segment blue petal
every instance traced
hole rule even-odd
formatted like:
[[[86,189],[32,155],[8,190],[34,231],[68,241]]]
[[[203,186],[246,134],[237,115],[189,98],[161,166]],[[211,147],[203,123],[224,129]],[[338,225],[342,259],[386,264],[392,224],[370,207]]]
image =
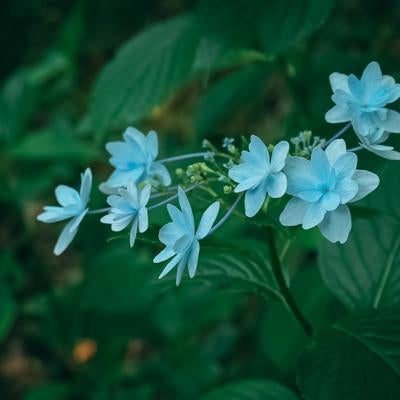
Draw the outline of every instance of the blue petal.
[[[265,185],[259,185],[259,186],[246,192],[245,197],[245,213],[247,217],[253,217],[258,213],[262,206],[266,198],[267,193],[266,190]]]
[[[357,201],[363,198],[378,187],[380,181],[378,176],[372,172],[361,170],[356,170],[352,178],[357,183],[359,188],[358,192],[355,197],[351,198],[351,202]]]
[[[361,145],[368,150],[383,158],[391,160],[400,160],[400,152],[394,150],[393,146],[375,145],[361,144]]]
[[[159,240],[163,243],[171,246],[182,236],[186,233],[185,231],[180,225],[173,222],[170,222],[165,225],[160,229],[159,234]]]
[[[135,163],[143,164],[145,160],[138,146],[119,141],[110,142],[105,145],[106,149],[112,156],[108,162],[116,168],[125,170],[130,168]]]
[[[286,141],[280,141],[274,148],[272,154],[270,168],[271,166],[271,172],[275,173],[279,172],[284,168],[289,150],[289,143]]]
[[[352,178],[344,179],[338,182],[337,183],[335,188],[334,191],[340,198],[340,202],[343,204],[347,203],[355,197],[359,190],[359,187],[357,183],[353,178],[354,174],[353,174]]]
[[[255,135],[251,135],[251,138],[249,148],[250,151],[260,162],[269,164],[269,160],[270,158],[268,150],[266,146],[262,140],[257,136]]]
[[[220,207],[220,203],[217,201],[215,202],[209,206],[203,214],[199,223],[196,234],[197,239],[202,239],[208,234],[212,227],[218,215],[218,214]]]
[[[354,173],[356,169],[358,159],[356,154],[351,152],[347,152],[347,153],[343,155],[337,159],[333,166],[335,173],[336,181],[347,178],[351,177]]]
[[[139,203],[140,207],[145,207],[150,199],[151,191],[152,188],[150,184],[148,184],[141,190],[139,198]]]
[[[144,233],[148,228],[148,213],[147,208],[143,208],[145,207],[139,209],[138,217],[139,227],[139,231],[140,233]]]
[[[154,256],[153,262],[156,263],[162,262],[170,258],[175,255],[175,252],[169,247],[165,247],[155,258]]]
[[[335,210],[327,213],[323,221],[319,224],[319,228],[323,236],[328,240],[333,243],[339,242],[343,244],[347,241],[351,228],[352,224],[350,212],[347,206],[341,205]]]
[[[86,206],[89,200],[90,195],[91,191],[93,178],[92,175],[90,168],[87,168],[83,174],[81,176],[81,182],[80,195],[83,206]]]
[[[185,251],[190,247],[192,243],[194,238],[193,235],[187,234],[185,234],[179,238],[178,239],[175,243],[173,247],[173,251],[176,253],[180,253]]]
[[[150,131],[147,136],[146,139],[146,151],[152,160],[156,159],[158,155],[158,137],[156,132],[154,131]]]
[[[268,194],[271,198],[279,198],[283,196],[286,192],[287,186],[287,180],[286,176],[283,172],[280,172],[273,174],[268,177],[266,182],[266,186]]]
[[[314,203],[309,204],[304,216],[303,223],[302,225],[303,229],[310,229],[316,226],[323,220],[326,213],[326,210],[322,207],[322,202],[319,201]]]
[[[348,84],[350,91],[356,99],[360,100],[364,99],[365,91],[365,87],[363,84],[355,75],[351,74],[348,79]]]
[[[161,279],[171,271],[182,259],[184,255],[184,253],[180,253],[178,254],[177,254],[172,258],[163,270],[159,276],[159,279]],[[156,260],[155,262],[157,262]]]
[[[287,160],[286,165],[284,169],[287,179],[287,193],[292,195],[297,196],[298,193],[306,191],[314,191],[316,183],[318,183],[312,174],[309,161],[301,157],[289,157]]]
[[[113,188],[126,187],[130,179],[136,183],[141,177],[145,173],[145,168],[142,166],[137,166],[136,168],[129,170],[115,170],[108,179],[106,183],[109,187]]]
[[[181,282],[183,273],[185,268],[188,261],[188,253],[186,252],[187,253],[183,253],[183,256],[178,265],[176,277],[176,286],[179,286]]]
[[[61,233],[57,241],[53,251],[56,256],[59,256],[69,245],[72,241],[76,235],[77,231],[77,229],[73,230],[70,228],[76,224],[75,218],[79,218],[77,217],[76,217],[70,221],[64,228]]]
[[[331,86],[333,92],[334,92],[338,90],[348,91],[348,76],[344,74],[338,73],[334,72],[336,73],[332,73],[329,77],[329,79]]]
[[[346,144],[344,140],[342,139],[336,139],[328,145],[326,149],[325,148],[325,153],[330,164],[334,166],[334,164],[338,158],[345,154],[346,154]]]
[[[388,110],[387,112],[387,116],[386,120],[381,120],[380,123],[380,127],[389,132],[394,133],[400,133],[400,113],[397,112],[392,110]]]
[[[296,198],[290,199],[285,208],[281,214],[279,218],[280,223],[285,226],[294,226],[302,224],[306,211],[309,205],[309,203],[300,199]]]
[[[187,227],[190,231],[194,231],[194,219],[192,209],[186,194],[184,190],[180,187],[178,187],[178,199],[181,209],[183,216],[184,216]]]
[[[128,127],[125,131],[123,135],[124,138],[126,142],[130,144],[136,146],[134,147],[138,146],[139,152],[138,150],[138,155],[146,155],[146,138],[144,134],[137,129],[132,127]]]
[[[68,186],[64,185],[60,185],[56,187],[55,191],[55,195],[58,202],[61,206],[65,207],[65,206],[81,204],[81,199],[79,193],[74,189]]]
[[[338,105],[336,105],[328,111],[326,112],[325,116],[325,120],[330,123],[338,123],[347,122],[351,120],[353,114],[350,109],[346,106]]]
[[[382,78],[382,73],[379,65],[377,62],[373,61],[374,62],[370,62],[364,70],[361,78],[363,82],[364,81],[368,81],[379,80]]]
[[[134,245],[137,234],[138,226],[138,217],[134,218],[130,232],[130,247],[133,247]]]
[[[38,220],[45,223],[52,223],[62,221],[70,218],[74,216],[74,214],[68,213],[64,210],[66,209],[62,207],[49,206],[45,206],[47,207],[44,207],[44,212],[40,214],[37,216],[37,220]]]
[[[190,250],[190,254],[188,260],[188,265],[189,277],[192,278],[194,277],[197,269],[200,249],[200,245],[198,240],[195,240],[192,245]]]
[[[338,207],[340,203],[340,199],[339,195],[334,192],[326,192],[321,199],[321,205],[324,210],[329,211],[335,210]]]
[[[319,147],[313,149],[311,156],[310,163],[312,175],[320,182],[328,182],[330,178],[331,174],[331,167],[326,155],[324,151]]]
[[[259,181],[263,179],[258,176],[258,175],[254,176],[253,176],[241,182],[235,187],[234,192],[237,193],[242,192],[247,190],[252,189],[256,186],[258,186],[261,182]]]
[[[171,204],[167,204],[167,210],[173,222],[177,224],[179,226],[182,231],[187,232],[185,231],[190,231],[190,229],[188,229],[186,221],[184,216],[182,212],[175,206]]]
[[[171,183],[171,177],[169,172],[167,168],[162,164],[158,162],[153,162],[155,163],[152,163],[149,169],[149,177],[157,180],[164,186],[169,186]]]

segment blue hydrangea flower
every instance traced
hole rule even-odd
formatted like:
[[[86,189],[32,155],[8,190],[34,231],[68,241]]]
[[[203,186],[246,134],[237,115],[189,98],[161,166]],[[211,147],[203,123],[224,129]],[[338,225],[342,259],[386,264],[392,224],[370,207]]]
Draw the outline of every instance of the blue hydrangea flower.
[[[106,144],[107,151],[111,154],[110,163],[115,167],[115,171],[111,175],[105,183],[101,185],[101,190],[109,194],[117,193],[115,189],[126,186],[131,179],[136,184],[147,181],[153,184],[159,184],[166,186],[171,185],[171,177],[166,167],[161,163],[155,161],[158,155],[158,138],[156,132],[150,131],[146,136],[138,130],[132,127],[128,127],[123,135],[124,141],[110,142]]]
[[[145,232],[148,228],[148,215],[147,204],[150,198],[151,190],[151,185],[147,184],[142,190],[139,190],[133,181],[129,181],[126,189],[120,188],[119,191],[119,195],[112,195],[107,198],[107,202],[111,207],[109,214],[106,215],[101,218],[101,222],[107,224],[111,224],[112,231],[117,232],[121,231],[132,223],[132,226],[130,232],[130,246],[133,247],[137,234],[137,230],[141,233]]]
[[[377,129],[376,131],[371,133],[367,136],[363,137],[361,136],[359,137],[360,141],[360,145],[367,150],[372,152],[383,158],[391,160],[400,160],[400,152],[394,150],[394,147],[381,144],[386,141],[390,135],[389,133],[381,129]]]
[[[81,175],[81,185],[79,194],[75,189],[65,185],[59,185],[55,190],[55,195],[60,206],[44,206],[44,212],[37,216],[38,220],[45,223],[52,223],[70,219],[70,220],[64,228],[58,239],[54,249],[54,254],[58,256],[65,250],[72,241],[78,230],[79,225],[88,211],[87,205],[89,200],[92,184],[92,174],[89,168]]]
[[[351,122],[354,129],[358,136],[362,137],[366,137],[374,133],[379,129],[392,133],[400,133],[400,113],[386,108],[386,105],[395,102],[400,96],[400,84],[397,84],[393,78],[382,74],[379,64],[376,62],[371,62],[365,69],[360,80],[353,74],[348,76],[344,74],[334,73],[330,75],[330,81],[332,89],[334,93],[332,99],[336,105],[326,113],[326,120],[331,123]]]
[[[284,168],[289,149],[289,144],[285,141],[280,142],[274,147],[271,158],[267,148],[259,137],[252,135],[249,147],[249,151],[243,151],[241,157],[243,162],[231,168],[228,173],[229,177],[238,184],[235,188],[235,193],[246,191],[245,198],[245,214],[249,217],[256,215],[261,208],[266,198],[267,194],[273,198],[277,198],[281,197],[285,194],[287,186],[287,180],[285,174],[281,171]]]
[[[349,208],[346,204],[360,200],[375,189],[379,183],[378,176],[368,171],[357,170],[357,154],[346,151],[346,144],[341,138],[332,142],[324,152],[319,146],[313,150],[310,160],[299,157],[289,157],[284,170],[288,180],[287,193],[294,196],[288,203],[280,216],[280,222],[286,226],[302,225],[305,230],[318,226],[323,236],[333,243],[337,242],[346,243],[351,227],[351,217]]]
[[[186,194],[183,189],[178,187],[178,199],[181,210],[170,204],[166,205],[172,221],[161,228],[159,234],[159,239],[166,247],[152,260],[156,263],[162,262],[168,259],[172,258],[158,277],[162,278],[167,274],[177,265],[176,286],[180,284],[185,267],[187,266],[190,278],[194,277],[197,269],[200,246],[199,241],[208,235],[217,217],[220,205],[218,201],[209,206],[202,216],[199,224],[197,230],[195,230],[195,224],[192,210]]]

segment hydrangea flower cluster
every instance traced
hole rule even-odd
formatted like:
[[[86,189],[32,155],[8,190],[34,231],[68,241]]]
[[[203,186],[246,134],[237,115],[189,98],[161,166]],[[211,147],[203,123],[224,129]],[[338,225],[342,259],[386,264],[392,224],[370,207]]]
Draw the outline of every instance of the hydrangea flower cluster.
[[[356,152],[365,149],[387,159],[400,160],[400,153],[383,143],[394,133],[400,133],[400,114],[385,107],[400,98],[400,87],[392,77],[383,75],[377,62],[372,62],[365,69],[360,79],[353,75],[333,73],[330,78],[335,106],[325,114],[328,123],[348,123],[327,141],[305,130],[291,140],[292,148],[287,140],[268,146],[257,135],[251,135],[248,151],[236,146],[234,138],[224,138],[221,152],[208,141],[204,141],[205,151],[158,160],[158,136],[153,130],[146,135],[131,126],[123,133],[123,141],[108,142],[106,149],[111,155],[110,164],[115,168],[108,179],[100,185],[100,190],[108,195],[107,200],[109,207],[90,210],[88,205],[92,184],[92,175],[89,168],[82,174],[80,192],[65,185],[57,186],[55,193],[59,206],[46,206],[37,219],[46,223],[70,220],[61,233],[54,249],[56,255],[61,254],[73,240],[84,217],[91,214],[105,214],[100,221],[111,226],[111,231],[118,232],[129,227],[129,244],[133,247],[138,233],[147,232],[152,210],[165,205],[171,220],[159,230],[159,241],[166,246],[154,258],[154,264],[168,261],[158,278],[162,278],[176,268],[176,285],[180,284],[186,267],[190,278],[195,276],[199,261],[200,241],[212,234],[229,219],[244,196],[244,215],[249,218],[256,218],[257,214],[269,211],[264,205],[271,199],[289,198],[279,217],[280,224],[287,227],[300,225],[306,230],[317,227],[325,238],[333,243],[346,243],[351,229],[352,221],[349,205],[365,197],[379,186],[379,177],[371,172],[357,169],[358,158]],[[203,212],[196,229],[195,218],[187,193],[201,188],[216,200]],[[174,187],[166,163],[181,162],[196,158],[201,160],[175,171],[179,182]],[[341,138],[351,126],[354,130],[360,146],[348,150],[345,141]],[[216,222],[222,204],[227,209],[224,215]],[[233,196],[237,196],[230,206],[225,203]],[[172,204],[177,198],[180,208]]]

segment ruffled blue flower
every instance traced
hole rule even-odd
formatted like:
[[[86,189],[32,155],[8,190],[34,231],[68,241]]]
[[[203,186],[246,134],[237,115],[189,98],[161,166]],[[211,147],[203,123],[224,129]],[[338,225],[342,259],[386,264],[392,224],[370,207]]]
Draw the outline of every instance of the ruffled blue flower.
[[[80,192],[66,185],[59,185],[55,190],[55,195],[60,206],[44,206],[44,212],[37,216],[38,220],[45,223],[52,223],[70,219],[70,220],[64,228],[58,239],[54,249],[54,254],[58,256],[65,250],[72,241],[78,230],[79,225],[88,211],[87,205],[89,200],[92,184],[92,174],[89,168],[81,175],[81,183]]]
[[[159,239],[166,247],[152,260],[156,263],[162,262],[168,259],[172,258],[158,277],[162,278],[167,274],[177,265],[176,286],[180,284],[184,270],[187,266],[190,278],[194,277],[197,269],[200,246],[199,241],[208,235],[218,215],[220,204],[216,202],[209,206],[202,216],[199,224],[197,230],[195,230],[195,224],[192,210],[187,197],[183,189],[178,187],[178,199],[181,210],[170,204],[166,205],[172,221],[161,228],[159,234]]]
[[[330,81],[332,89],[334,93],[332,99],[336,105],[326,113],[326,120],[331,123],[351,122],[354,129],[359,137],[367,137],[376,133],[376,129],[393,133],[400,133],[400,113],[386,108],[386,105],[395,102],[400,96],[400,85],[396,83],[393,78],[382,74],[379,64],[376,62],[371,62],[365,69],[360,80],[354,75],[346,75],[338,73],[334,73],[330,75]]]
[[[112,231],[117,232],[121,231],[126,228],[129,224],[132,224],[130,232],[130,246],[133,247],[138,231],[143,234],[148,228],[148,215],[147,204],[150,198],[151,190],[151,185],[147,184],[142,190],[139,190],[133,181],[129,181],[126,189],[120,188],[119,191],[119,195],[112,195],[107,198],[107,202],[111,207],[109,214],[106,215],[101,218],[101,222],[107,224],[111,224]]]
[[[346,144],[341,138],[332,142],[324,152],[319,146],[313,150],[310,160],[299,157],[289,157],[284,170],[288,180],[287,193],[294,196],[288,203],[280,216],[280,222],[286,226],[302,225],[305,230],[318,226],[323,236],[333,243],[337,242],[346,243],[351,227],[351,217],[349,208],[346,204],[360,200],[375,189],[379,183],[378,176],[368,171],[357,170],[357,154],[346,151]]]
[[[249,147],[249,151],[243,151],[241,155],[242,163],[231,168],[228,173],[229,177],[238,184],[234,190],[236,193],[246,191],[245,198],[245,216],[252,217],[257,214],[265,200],[267,195],[273,198],[277,198],[281,197],[285,194],[287,186],[287,180],[285,174],[281,171],[284,168],[289,149],[289,144],[285,141],[278,143],[274,148],[271,159],[267,148],[259,137],[252,135]]]
[[[104,184],[101,185],[101,190],[109,194],[117,193],[117,189],[121,187],[127,187],[129,180],[137,184],[147,181],[155,185],[159,184],[166,186],[171,185],[171,177],[166,167],[161,163],[155,161],[158,155],[158,138],[156,132],[150,131],[146,136],[138,130],[132,127],[128,127],[123,135],[124,141],[110,142],[106,144],[106,149],[111,155],[110,161],[111,165],[115,167],[115,170]]]
[[[382,143],[385,142],[390,135],[389,133],[385,131],[377,130],[376,132],[369,135],[365,137],[360,137],[360,145],[367,150],[374,153],[379,156],[386,159],[393,160],[400,160],[400,152],[394,150],[394,147],[392,146],[383,145]]]

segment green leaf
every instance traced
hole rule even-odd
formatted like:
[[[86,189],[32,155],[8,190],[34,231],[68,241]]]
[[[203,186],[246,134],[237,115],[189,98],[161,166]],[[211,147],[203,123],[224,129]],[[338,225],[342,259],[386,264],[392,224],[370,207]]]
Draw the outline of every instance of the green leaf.
[[[237,109],[247,102],[254,98],[263,89],[260,83],[268,77],[269,71],[264,67],[254,66],[234,72],[219,80],[210,88],[202,99],[197,109],[195,118],[198,132],[201,136],[208,133],[227,117],[228,117]]]
[[[10,156],[17,160],[48,161],[66,160],[73,161],[86,162],[90,160],[100,159],[102,154],[93,144],[89,144],[74,136],[45,129],[45,130],[33,133],[27,136],[9,151]]]
[[[248,380],[246,381],[241,381],[229,384],[217,389],[202,397],[201,400],[298,400],[298,397],[289,389],[278,383],[267,380]]]
[[[157,24],[134,37],[121,47],[114,59],[104,68],[96,83],[92,97],[90,113],[93,130],[101,135],[111,128],[122,128],[129,124],[135,123],[148,114],[154,107],[159,105],[178,88],[191,77],[193,63],[199,39],[195,21],[191,15],[183,15]]]
[[[325,21],[330,14],[337,0],[327,0],[323,1],[317,0],[275,0],[266,2],[264,12],[258,20],[258,30],[259,38],[264,49],[268,53],[279,53],[294,44],[305,39],[320,27]]]
[[[317,337],[316,343],[307,350],[300,359],[298,367],[298,381],[303,394],[307,400],[374,400],[378,399],[393,400],[400,398],[400,308],[381,311],[375,311],[356,315],[337,323]]]
[[[399,304],[400,298],[400,238],[399,233],[400,221],[397,217],[400,213],[398,202],[397,167],[393,165],[380,174],[382,183],[376,192],[372,194],[363,203],[370,208],[381,211],[382,215],[366,220],[353,220],[353,227],[348,241],[345,245],[332,244],[326,241],[321,242],[319,262],[321,273],[326,284],[345,305],[351,309],[377,308]],[[389,212],[393,217],[387,216]]]
[[[250,251],[235,249],[225,249],[211,248],[209,252],[206,246],[202,246],[197,272],[195,278],[193,278],[193,284],[202,283],[221,291],[244,293],[255,293],[266,299],[283,300],[276,283],[269,263],[263,255],[254,250]],[[172,272],[153,286],[170,287],[174,284],[176,278]],[[253,248],[260,245],[253,242],[251,245]],[[189,284],[188,280],[185,279],[182,285]],[[236,246],[245,246],[242,242]]]
[[[70,390],[68,385],[63,383],[51,382],[53,383],[44,384],[30,391],[24,396],[24,400],[64,400],[68,399]]]

